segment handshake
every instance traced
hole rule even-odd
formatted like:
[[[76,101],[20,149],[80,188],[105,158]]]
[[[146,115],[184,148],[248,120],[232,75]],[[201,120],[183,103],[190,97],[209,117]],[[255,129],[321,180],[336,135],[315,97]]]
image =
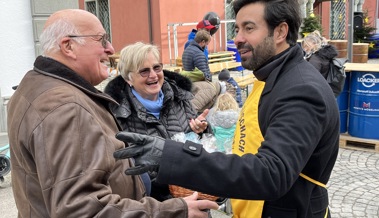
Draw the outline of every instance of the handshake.
[[[117,159],[121,159],[134,158],[135,162],[135,167],[128,168],[125,172],[125,174],[130,175],[135,175],[142,174],[146,172],[151,171],[158,172],[159,167],[162,154],[165,143],[165,139],[159,137],[144,135],[136,133],[126,132],[120,132],[116,134],[116,138],[126,143],[132,144],[132,146],[124,148],[114,152],[114,157]]]

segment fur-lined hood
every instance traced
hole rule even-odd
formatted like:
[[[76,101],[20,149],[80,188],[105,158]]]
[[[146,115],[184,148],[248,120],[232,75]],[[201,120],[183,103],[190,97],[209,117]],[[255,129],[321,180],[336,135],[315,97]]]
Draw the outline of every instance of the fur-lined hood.
[[[338,52],[334,46],[332,45],[326,45],[324,46],[316,52],[321,58],[325,59],[330,60],[335,57],[338,56]]]
[[[121,75],[115,78],[109,82],[105,88],[104,92],[108,94],[120,104],[125,97],[125,93],[119,90],[124,90],[125,86],[128,85],[122,77]],[[176,86],[185,90],[191,92],[192,87],[192,83],[188,78],[183,76],[178,73],[169,71],[167,70],[163,70],[165,79],[165,81]]]

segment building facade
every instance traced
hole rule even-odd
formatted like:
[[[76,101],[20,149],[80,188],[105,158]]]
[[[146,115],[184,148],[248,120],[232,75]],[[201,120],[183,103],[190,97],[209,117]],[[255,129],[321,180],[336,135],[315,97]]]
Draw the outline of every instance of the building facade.
[[[168,64],[177,56],[182,54],[188,34],[204,16],[207,12],[215,12],[222,21],[219,31],[214,35],[209,46],[209,52],[226,50],[227,40],[231,37],[229,32],[233,32],[233,23],[230,4],[234,0],[209,0],[205,1],[191,0],[73,0],[56,1],[45,0],[1,0],[0,5],[0,21],[3,34],[0,34],[1,48],[0,52],[2,59],[1,63],[0,98],[0,132],[6,131],[6,108],[7,100],[13,93],[12,86],[17,85],[27,71],[31,69],[36,56],[41,54],[39,43],[39,35],[48,16],[55,11],[66,8],[79,8],[87,10],[97,15],[110,35],[112,43],[117,53],[128,44],[140,41],[153,43],[159,46],[163,63]],[[320,16],[323,29],[323,36],[331,39],[336,32],[345,34],[347,26],[348,1],[342,0],[327,1],[323,0],[299,0],[302,8],[303,17],[312,12]],[[354,11],[361,12],[367,10],[373,26],[378,27],[378,0],[354,0]],[[343,35],[337,37],[347,37]]]

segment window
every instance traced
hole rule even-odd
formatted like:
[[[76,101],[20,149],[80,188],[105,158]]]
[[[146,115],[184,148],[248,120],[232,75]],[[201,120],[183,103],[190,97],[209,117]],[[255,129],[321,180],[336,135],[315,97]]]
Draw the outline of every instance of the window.
[[[85,1],[85,9],[90,12],[97,16],[100,21],[102,24],[107,34],[108,33],[110,37],[110,42],[112,41],[111,38],[111,29],[109,15],[109,5],[108,0],[89,0]]]

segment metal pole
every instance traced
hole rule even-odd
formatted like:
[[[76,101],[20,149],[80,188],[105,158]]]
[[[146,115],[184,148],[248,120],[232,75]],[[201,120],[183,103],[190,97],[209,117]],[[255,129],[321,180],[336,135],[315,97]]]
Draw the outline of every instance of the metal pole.
[[[177,33],[177,24],[175,24],[173,25],[174,37],[174,58],[176,59],[178,56],[178,48]]]
[[[172,60],[171,45],[171,36],[170,32],[171,32],[170,28],[170,24],[167,25],[168,29],[168,43],[169,53],[170,65],[172,65]]]
[[[219,34],[219,50],[221,50],[222,46],[222,33],[221,35],[222,31],[222,25],[220,22],[219,27],[219,31],[218,29],[219,33],[218,36]],[[214,52],[216,52],[216,46],[214,46]]]
[[[348,25],[348,58],[349,62],[352,62],[353,52],[353,41],[354,27],[353,23],[354,9],[353,11],[354,5],[354,0],[349,0]]]
[[[148,20],[149,24],[148,22],[149,30],[149,40],[152,45],[154,42],[153,37],[153,33],[152,18],[151,2],[151,0],[149,0],[147,1],[148,7]]]

